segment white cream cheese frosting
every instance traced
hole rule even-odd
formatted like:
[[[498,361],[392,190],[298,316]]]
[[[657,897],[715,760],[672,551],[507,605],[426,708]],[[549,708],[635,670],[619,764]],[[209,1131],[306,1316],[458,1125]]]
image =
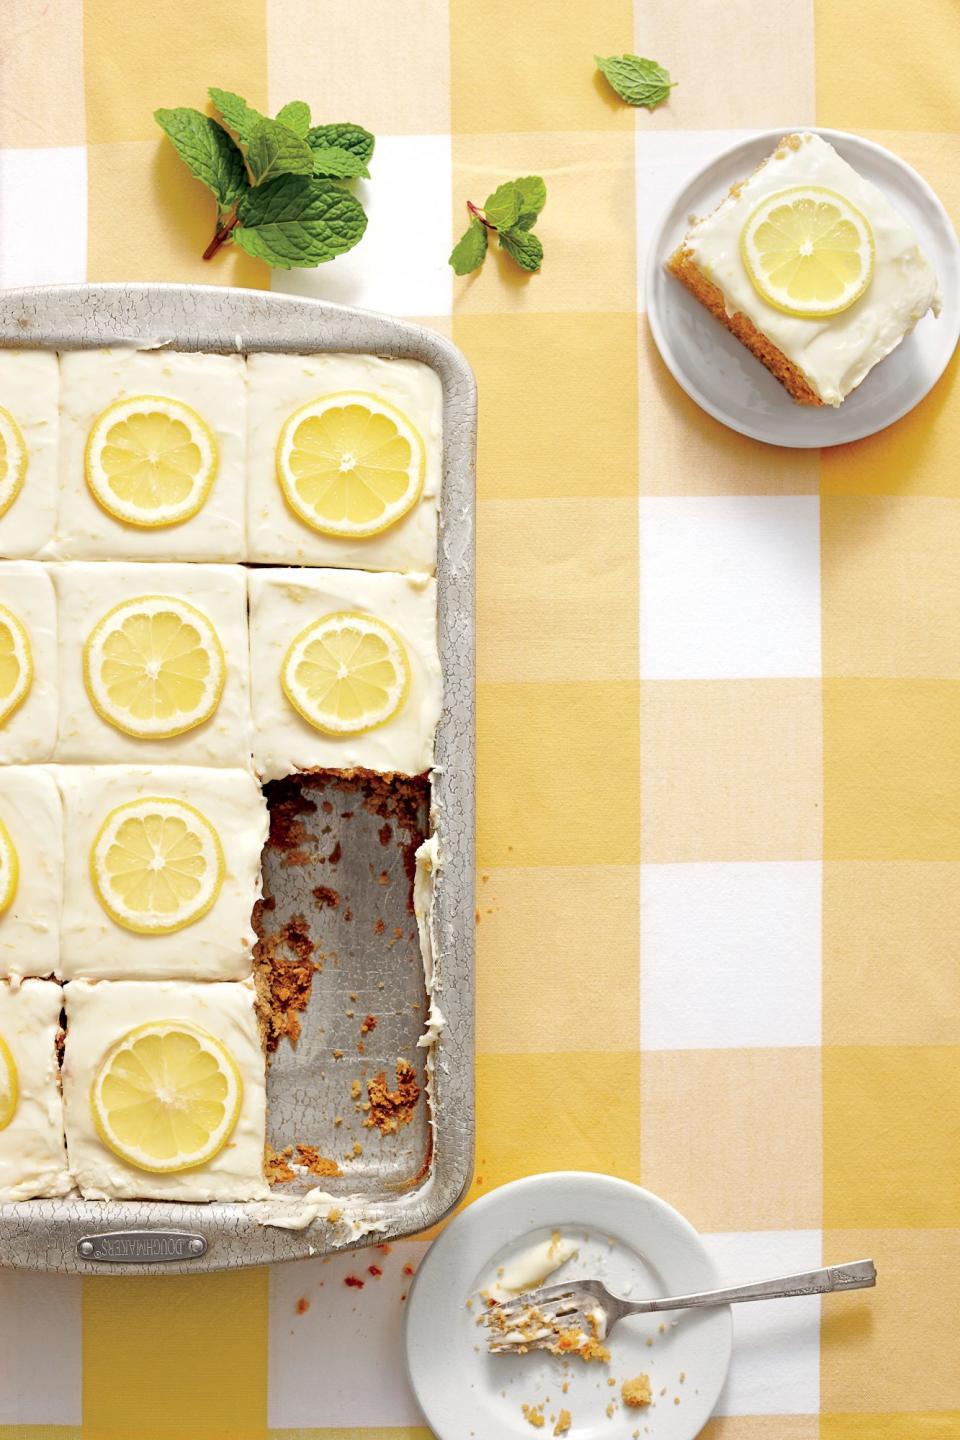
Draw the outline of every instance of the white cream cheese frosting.
[[[253,982],[196,984],[173,981],[162,982],[77,980],[65,987],[67,1034],[63,1070],[64,1109],[70,1172],[85,1198],[148,1198],[193,1201],[264,1200],[269,1193],[263,1174],[265,1131],[265,1061],[255,1015]],[[106,1146],[97,1132],[89,1099],[90,1086],[106,1052],[115,1041],[137,1026],[165,1020],[184,1021],[203,1029],[223,1043],[237,1065],[244,1087],[238,1122],[223,1149],[206,1164],[183,1172],[153,1174],[128,1164]]]
[[[16,1066],[19,1095],[11,1121],[0,1131],[0,1202],[15,1201],[67,1194],[71,1187],[64,1144],[63,1121],[56,1039],[63,999],[62,987],[50,980],[28,979],[18,986],[0,981],[0,1033]]]
[[[248,426],[247,501],[248,558],[256,562],[434,573],[436,561],[438,513],[441,486],[442,388],[438,375],[423,362],[344,354],[305,356],[256,353],[248,358]],[[297,408],[330,393],[349,390],[376,393],[406,415],[423,438],[426,452],[426,471],[422,495],[410,512],[380,534],[358,539],[322,535],[296,516],[286,503],[276,477],[276,447],[283,424]]]
[[[54,752],[58,715],[57,610],[53,586],[48,568],[37,561],[0,561],[0,603],[12,613],[28,634],[33,671],[29,689],[21,702],[0,725],[0,764],[19,763],[40,763],[51,759]]]
[[[8,909],[0,917],[0,976],[16,979],[23,976],[45,976],[59,973],[60,935],[64,852],[61,798],[50,771],[44,766],[1,766],[0,771],[0,814],[17,854],[19,875],[16,893]]]
[[[442,699],[442,682],[436,635],[436,581],[427,575],[378,573],[339,569],[262,569],[249,572],[252,697],[255,769],[265,780],[275,779],[299,771],[326,767],[345,770],[363,767],[381,772],[420,773],[431,768]],[[335,736],[320,732],[303,719],[288,701],[281,685],[281,667],[291,642],[306,626],[332,612],[354,611],[383,620],[401,637],[411,666],[410,689],[398,712],[383,724],[364,733]]]
[[[250,767],[252,747],[249,688],[246,570],[240,565],[192,564],[77,563],[49,565],[58,598],[60,711],[55,759],[71,763],[188,764],[215,767]],[[127,734],[100,716],[88,696],[84,678],[84,644],[101,619],[118,604],[144,595],[167,595],[187,602],[209,619],[219,638],[226,661],[226,679],[217,707],[209,719],[192,729],[165,739],[145,739]]]
[[[64,808],[65,858],[60,970],[64,978],[137,979],[189,978],[199,980],[241,979],[250,975],[255,935],[251,925],[252,911],[261,894],[260,856],[268,831],[266,803],[258,783],[248,771],[193,767],[55,766],[50,768],[59,788]],[[145,797],[173,797],[198,808],[218,833],[226,862],[222,885],[213,907],[190,926],[168,934],[137,934],[117,924],[100,904],[91,882],[90,853],[104,819],[116,806]]]
[[[805,132],[784,143],[711,214],[693,223],[683,242],[701,272],[721,290],[728,314],[742,313],[799,369],[823,403],[838,406],[878,362],[890,353],[928,310],[939,311],[938,279],[920,249],[917,236],[878,187],[862,177],[820,136]],[[843,313],[819,320],[788,315],[768,303],[756,290],[741,259],[740,238],[744,224],[760,203],[776,192],[795,186],[819,186],[841,194],[867,218],[873,233],[875,249],[874,274],[863,295]]]
[[[120,348],[64,352],[61,358],[60,486],[57,528],[50,554],[61,559],[238,561],[244,558],[245,530],[246,374],[242,356],[148,351]],[[93,423],[112,402],[149,394],[179,400],[199,414],[215,436],[219,463],[212,489],[197,514],[179,524],[148,528],[131,525],[110,516],[94,499],[85,480],[85,446]]]
[[[0,405],[12,415],[23,437],[27,451],[27,469],[20,491],[8,510],[0,518],[0,554],[13,558],[27,558],[38,555],[53,538],[56,519],[58,481],[59,397],[60,382],[58,358],[54,352],[27,350],[0,351]]]

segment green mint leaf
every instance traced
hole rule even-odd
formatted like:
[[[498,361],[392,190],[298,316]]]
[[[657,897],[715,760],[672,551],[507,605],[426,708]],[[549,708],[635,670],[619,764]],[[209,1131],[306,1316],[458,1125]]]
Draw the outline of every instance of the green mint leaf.
[[[308,144],[285,125],[277,120],[263,119],[252,128],[247,145],[246,159],[252,183],[259,185],[280,175],[311,175],[313,168],[313,154]]]
[[[212,87],[208,91],[209,98],[220,112],[226,125],[243,144],[247,143],[252,129],[263,117],[239,96],[231,92]]]
[[[497,188],[487,199],[483,207],[484,212],[490,224],[499,230],[513,228],[519,217],[523,202],[521,191],[515,182],[506,182]]]
[[[515,228],[530,230],[546,203],[546,185],[540,176],[528,176],[517,179],[514,183],[521,196],[521,210]]]
[[[363,127],[348,123],[317,126],[311,128],[305,137],[311,148],[322,151],[332,148],[344,150],[358,157],[364,168],[356,173],[365,176],[367,167],[372,157],[375,144],[375,137]]]
[[[350,151],[332,146],[325,147],[312,147],[313,173],[316,177],[343,178],[368,177],[369,172],[361,156]]]
[[[668,71],[656,62],[636,55],[626,54],[619,56],[601,57],[595,56],[595,62],[611,86],[622,99],[634,106],[644,106],[651,109],[668,98],[671,89],[676,82],[671,82]]]
[[[533,272],[540,270],[543,257],[543,249],[542,244],[537,236],[524,229],[518,228],[499,232],[500,245],[522,269]]]
[[[214,193],[221,207],[229,207],[246,186],[246,175],[242,156],[227,132],[210,117],[194,109],[193,108],[159,109],[154,112],[154,118],[168,136],[177,153],[196,177]]]
[[[479,268],[486,255],[488,242],[486,229],[480,221],[472,219],[467,230],[455,246],[449,258],[449,263],[457,275],[465,275]]]
[[[277,113],[276,120],[290,129],[301,139],[305,139],[310,126],[310,108],[304,101],[292,101],[282,107]]]
[[[287,174],[244,193],[238,207],[240,225],[234,232],[234,240],[246,252],[279,268],[309,267],[328,261],[349,250],[359,242],[366,228],[367,218],[359,201],[349,191],[331,182]]]

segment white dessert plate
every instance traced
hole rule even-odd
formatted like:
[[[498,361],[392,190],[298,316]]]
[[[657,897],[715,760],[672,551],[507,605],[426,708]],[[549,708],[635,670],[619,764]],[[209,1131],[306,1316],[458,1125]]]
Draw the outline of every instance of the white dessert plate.
[[[646,309],[653,336],[665,364],[688,395],[715,419],[748,436],[775,445],[798,448],[829,446],[859,439],[883,429],[911,410],[937,382],[952,356],[960,334],[960,246],[949,217],[934,192],[915,170],[887,149],[849,133],[807,126],[782,126],[741,141],[722,152],[687,182],[666,210],[652,238],[647,260]],[[860,386],[837,409],[798,406],[766,370],[663,266],[686,232],[691,214],[709,214],[734,183],[744,178],[771,152],[779,139],[795,130],[819,133],[863,176],[877,185],[915,230],[923,250],[937,274],[944,301],[940,317],[927,313],[898,348],[873,369]]]
[[[713,1288],[720,1282],[699,1235],[682,1216],[650,1192],[611,1176],[561,1171],[517,1181],[490,1193],[460,1213],[435,1243],[420,1266],[406,1306],[406,1357],[413,1390],[436,1440],[503,1440],[507,1436],[528,1437],[533,1433],[521,1407],[541,1407],[545,1422],[539,1433],[549,1438],[562,1409],[571,1412],[570,1440],[624,1440],[646,1424],[658,1440],[693,1440],[711,1415],[731,1360],[732,1329],[729,1306],[622,1319],[609,1336],[610,1365],[565,1361],[539,1350],[525,1355],[491,1355],[486,1348],[486,1329],[476,1323],[484,1307],[477,1292],[496,1281],[496,1271],[520,1252],[557,1231],[579,1245],[579,1253],[544,1284],[577,1277],[600,1277],[613,1292],[635,1298]],[[656,1408],[628,1408],[621,1403],[620,1382],[648,1373]]]

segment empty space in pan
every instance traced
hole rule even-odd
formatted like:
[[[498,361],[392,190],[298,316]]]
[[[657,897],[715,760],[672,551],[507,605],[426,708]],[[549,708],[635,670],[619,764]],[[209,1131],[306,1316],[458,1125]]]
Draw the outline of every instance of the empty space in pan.
[[[263,898],[256,915],[258,988],[268,1027],[267,1117],[268,1171],[277,1194],[294,1194],[318,1185],[333,1193],[395,1194],[420,1182],[429,1167],[431,1136],[425,1088],[425,1051],[417,1043],[425,1028],[427,1004],[422,957],[413,906],[414,853],[429,831],[429,778],[320,771],[272,782],[265,787],[270,816],[270,837],[262,856]]]

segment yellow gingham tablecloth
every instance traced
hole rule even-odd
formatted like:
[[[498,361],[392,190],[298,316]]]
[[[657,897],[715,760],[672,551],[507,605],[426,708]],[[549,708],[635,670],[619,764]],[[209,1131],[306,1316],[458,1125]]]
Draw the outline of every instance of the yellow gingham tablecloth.
[[[638,283],[652,226],[669,193],[714,153],[748,129],[816,123],[858,131],[900,153],[960,213],[960,12],[950,0],[295,0],[7,0],[0,8],[0,284],[137,280],[200,281],[280,288],[413,316],[452,336],[475,365],[482,398],[479,468],[479,1135],[474,1196],[519,1175],[558,1167],[608,1171],[650,1186],[695,1222],[730,1280],[873,1254],[882,1279],[874,1294],[738,1310],[736,1357],[709,1440],[943,1440],[960,1435],[960,417],[955,366],[918,410],[878,437],[824,453],[777,451],[741,438],[705,417],[676,387],[653,353]],[[402,1296],[425,1241],[390,1253],[211,1277],[108,1280],[0,1274],[0,1440],[304,1440],[425,1438],[401,1368]],[[358,120],[378,133],[367,236],[358,250],[319,271],[272,274],[238,252],[201,264],[212,211],[150,119],[156,105],[201,104],[209,83],[237,90],[261,109],[304,97],[319,120]],[[543,274],[526,279],[492,253],[479,277],[455,281],[445,259],[465,209],[501,180],[533,171],[547,178]],[[654,114],[619,106],[593,73],[592,55],[633,49],[662,61],[681,84]],[[358,1292],[341,1282],[376,1259],[385,1273]]]

